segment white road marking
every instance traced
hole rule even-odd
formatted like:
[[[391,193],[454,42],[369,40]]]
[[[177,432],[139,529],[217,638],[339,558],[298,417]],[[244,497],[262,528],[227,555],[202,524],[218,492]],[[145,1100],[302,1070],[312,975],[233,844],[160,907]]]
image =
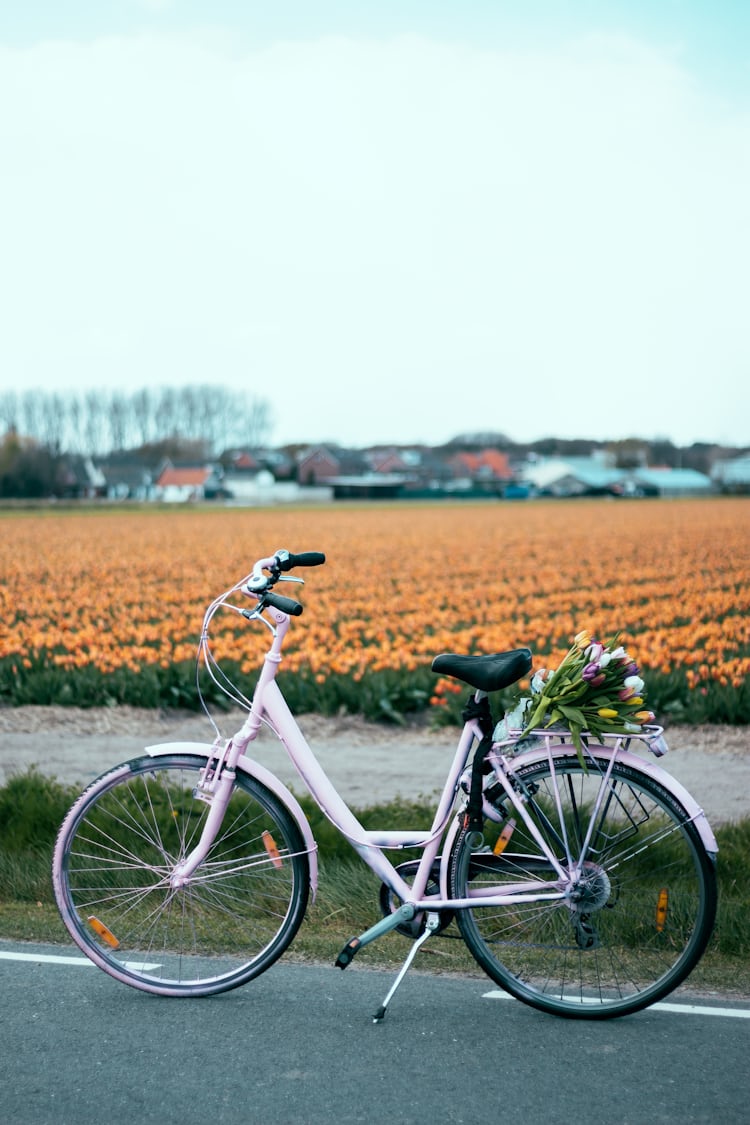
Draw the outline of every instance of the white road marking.
[[[655,1010],[666,1011],[681,1014],[719,1016],[750,1019],[750,1010],[739,1008],[727,1008],[712,1006],[663,1002],[659,1002],[649,1006],[647,1010]],[[500,990],[493,990],[483,994],[483,998],[510,1000],[516,999],[509,994]]]
[[[0,959],[36,963],[45,963],[97,967],[87,958],[79,956],[36,954],[17,952],[0,952]],[[153,964],[138,962],[123,962],[123,967],[138,971],[152,971],[160,967],[158,963]]]
[[[19,952],[0,952],[0,959],[16,961],[32,962],[37,963],[52,963],[72,965],[92,965],[94,964],[85,957],[75,956],[51,955],[23,953]]]

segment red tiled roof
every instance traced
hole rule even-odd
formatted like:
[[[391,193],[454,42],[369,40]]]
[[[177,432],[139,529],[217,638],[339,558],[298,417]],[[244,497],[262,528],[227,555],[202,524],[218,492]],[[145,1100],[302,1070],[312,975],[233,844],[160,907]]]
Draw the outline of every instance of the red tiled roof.
[[[242,452],[236,456],[233,463],[235,468],[240,469],[255,469],[259,467],[256,459],[248,452]]]
[[[158,486],[198,487],[204,484],[210,475],[210,470],[205,468],[166,468],[157,481]]]
[[[489,449],[482,452],[479,456],[480,466],[490,468],[496,477],[507,477],[511,476],[511,471],[508,456],[504,453],[497,450]]]
[[[510,479],[512,472],[507,454],[493,449],[487,449],[477,453],[464,452],[456,454],[452,460],[460,465],[471,474],[477,474],[482,470],[488,470],[495,479]]]

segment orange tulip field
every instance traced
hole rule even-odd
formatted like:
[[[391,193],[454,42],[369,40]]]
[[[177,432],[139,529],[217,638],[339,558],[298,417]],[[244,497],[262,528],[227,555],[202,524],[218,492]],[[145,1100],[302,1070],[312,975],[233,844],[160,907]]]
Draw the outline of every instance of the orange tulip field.
[[[442,651],[481,653],[527,645],[533,650],[535,667],[554,666],[582,628],[605,641],[617,631],[646,676],[677,678],[685,691],[744,690],[750,668],[750,503],[740,498],[671,500],[601,500],[308,506],[294,509],[157,509],[4,513],[0,519],[0,701],[53,701],[84,702],[81,671],[105,684],[109,676],[135,683],[130,702],[138,701],[137,679],[149,670],[163,672],[194,660],[204,608],[212,598],[247,574],[256,559],[279,549],[325,551],[326,566],[294,572],[305,579],[305,587],[279,586],[278,591],[304,601],[305,614],[291,625],[283,668],[322,686],[332,677],[348,681],[352,691],[371,674],[388,670],[424,674],[433,656]],[[215,619],[214,653],[251,677],[269,634],[227,611]],[[451,691],[449,683],[430,677],[432,702],[440,705]],[[244,606],[251,604],[238,592],[232,602]]]

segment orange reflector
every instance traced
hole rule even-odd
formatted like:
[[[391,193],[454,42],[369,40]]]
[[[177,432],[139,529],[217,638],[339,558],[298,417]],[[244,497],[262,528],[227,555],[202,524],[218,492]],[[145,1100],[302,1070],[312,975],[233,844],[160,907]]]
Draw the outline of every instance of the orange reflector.
[[[88,917],[87,921],[98,937],[112,948],[115,949],[119,948],[120,943],[111,931],[99,919],[92,915]]]
[[[262,839],[267,852],[274,866],[277,868],[282,868],[282,862],[279,851],[271,834],[268,830],[264,830],[262,834]]]
[[[504,851],[512,835],[516,825],[516,820],[511,817],[503,828],[499,836],[493,849],[494,855],[499,856]]]
[[[662,888],[659,892],[657,900],[656,911],[656,929],[659,933],[663,932],[666,923],[668,904],[668,889]]]

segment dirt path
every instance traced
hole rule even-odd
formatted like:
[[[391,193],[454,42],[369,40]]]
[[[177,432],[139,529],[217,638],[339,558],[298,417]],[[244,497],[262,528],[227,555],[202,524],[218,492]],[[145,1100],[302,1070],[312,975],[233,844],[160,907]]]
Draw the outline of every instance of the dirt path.
[[[170,741],[213,741],[213,728],[204,716],[187,713],[161,713],[129,707],[90,710],[54,707],[0,708],[0,785],[14,772],[22,772],[33,765],[66,783],[84,784],[111,766],[140,754],[147,744]],[[371,724],[352,718],[325,719],[314,714],[300,717],[301,728],[337,789],[354,808],[399,796],[432,795],[441,788],[458,734],[453,728],[434,731],[414,724],[401,728]],[[672,726],[665,733],[671,752],[659,763],[688,788],[715,824],[750,816],[750,730],[746,727],[698,727]],[[300,793],[304,788],[275,737],[267,731],[252,748],[252,755]],[[229,715],[218,720],[223,734],[228,735],[239,725],[240,715]]]

